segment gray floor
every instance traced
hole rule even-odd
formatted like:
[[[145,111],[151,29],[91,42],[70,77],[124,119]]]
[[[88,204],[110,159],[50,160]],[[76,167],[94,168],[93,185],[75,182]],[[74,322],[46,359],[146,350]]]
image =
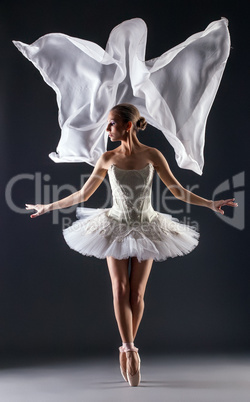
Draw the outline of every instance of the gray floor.
[[[160,359],[141,356],[142,362],[142,381],[140,387],[134,388],[129,387],[122,379],[120,375],[117,362],[113,360],[99,360],[95,359],[64,363],[44,364],[39,366],[31,365],[27,367],[5,368],[0,368],[0,400],[4,402],[104,402],[142,401],[158,402],[197,402],[241,402],[250,401],[250,357],[217,357],[181,358],[165,357]]]

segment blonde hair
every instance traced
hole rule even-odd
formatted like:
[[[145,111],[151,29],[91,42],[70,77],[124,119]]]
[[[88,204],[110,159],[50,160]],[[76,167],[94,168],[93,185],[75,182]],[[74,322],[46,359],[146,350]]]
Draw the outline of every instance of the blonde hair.
[[[123,103],[124,104],[119,104],[113,107],[111,110],[119,115],[125,123],[129,122],[130,121],[132,122],[135,130],[137,131],[141,130],[145,130],[146,126],[147,126],[147,122],[145,118],[141,116],[139,111],[135,106],[131,104]]]

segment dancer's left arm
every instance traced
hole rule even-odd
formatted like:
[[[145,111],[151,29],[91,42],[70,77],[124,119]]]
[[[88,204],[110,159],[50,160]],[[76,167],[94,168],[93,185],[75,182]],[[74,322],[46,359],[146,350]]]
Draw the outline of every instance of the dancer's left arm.
[[[222,214],[225,214],[221,207],[226,206],[237,207],[238,205],[233,198],[224,200],[220,200],[216,201],[206,199],[197,195],[186,189],[180,184],[171,171],[167,162],[163,155],[159,151],[155,150],[153,158],[154,162],[154,166],[159,176],[163,182],[169,189],[174,196],[179,199],[187,203],[206,207],[211,209]]]

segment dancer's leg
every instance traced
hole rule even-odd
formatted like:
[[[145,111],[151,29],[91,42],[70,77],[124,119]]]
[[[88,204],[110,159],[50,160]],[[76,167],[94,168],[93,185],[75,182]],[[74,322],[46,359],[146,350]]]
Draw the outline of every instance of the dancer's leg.
[[[131,260],[131,264],[130,287],[130,302],[132,313],[133,337],[134,340],[143,315],[144,309],[144,296],[149,276],[151,271],[153,260],[146,260],[139,262],[135,256]]]
[[[133,339],[135,339],[136,334],[143,315],[144,307],[144,296],[148,279],[151,271],[152,265],[153,260],[146,260],[139,262],[135,256],[131,260],[130,288],[130,302],[132,313]],[[127,352],[127,360],[126,362],[128,371],[132,374],[134,374],[137,372],[139,363],[138,355],[133,352]]]
[[[118,260],[108,256],[107,261],[108,267],[111,279],[113,295],[113,299],[115,315],[122,341],[122,342],[127,343],[133,342],[133,331],[132,312],[130,302],[130,287],[128,271],[128,266],[129,260]],[[126,372],[127,365],[127,356],[129,362],[129,371],[132,375],[137,372],[139,363],[137,355],[133,352],[128,352],[126,357],[126,353],[120,353],[120,365],[122,368],[122,370]]]
[[[133,337],[132,314],[130,302],[130,288],[128,270],[128,259],[118,260],[112,257],[108,257],[107,260],[108,267],[111,279],[113,295],[113,299],[115,315],[122,341],[123,342],[133,342]]]
[[[140,263],[138,262],[137,258],[131,258],[131,275],[129,280],[128,269],[128,260],[118,260],[108,256],[107,262],[111,279],[112,286],[115,315],[122,341],[128,343],[133,341],[137,332],[143,313],[144,305],[144,295],[148,278],[152,267],[152,260],[147,260]],[[137,355],[133,352],[127,352],[128,363],[129,371],[132,375],[137,372],[139,363]],[[125,354],[122,353],[120,362],[123,367],[126,362],[125,359]]]

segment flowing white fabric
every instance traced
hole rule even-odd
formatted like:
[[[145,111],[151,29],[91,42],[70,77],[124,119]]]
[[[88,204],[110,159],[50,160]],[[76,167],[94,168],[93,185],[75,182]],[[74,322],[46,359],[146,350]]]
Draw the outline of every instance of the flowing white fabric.
[[[105,209],[77,208],[77,221],[63,232],[67,244],[73,249],[85,255],[101,258],[111,256],[117,259],[123,259],[136,256],[139,261],[150,259],[161,261],[171,257],[181,256],[190,252],[198,245],[199,234],[193,227],[180,223],[176,219],[167,214],[160,213],[154,210],[151,204],[151,193],[154,168],[152,164],[148,164],[145,168],[138,170],[124,170],[112,165],[108,171],[113,199],[113,207]]]
[[[19,41],[13,41],[18,49],[37,67],[47,84],[55,90],[59,109],[59,123],[62,131],[57,150],[49,155],[55,162],[86,162],[93,166],[102,153],[106,151],[107,135],[105,131],[108,112],[116,104],[125,102],[134,104],[151,125],[161,130],[174,149],[178,165],[182,168],[190,169],[201,175],[205,159],[203,155],[206,120],[218,88],[230,50],[230,40],[227,26],[228,22],[225,18],[211,23],[204,31],[194,34],[184,42],[155,59],[145,61],[147,27],[143,19],[135,18],[122,23],[112,30],[105,51],[95,43],[58,33],[45,35],[29,46]]]

